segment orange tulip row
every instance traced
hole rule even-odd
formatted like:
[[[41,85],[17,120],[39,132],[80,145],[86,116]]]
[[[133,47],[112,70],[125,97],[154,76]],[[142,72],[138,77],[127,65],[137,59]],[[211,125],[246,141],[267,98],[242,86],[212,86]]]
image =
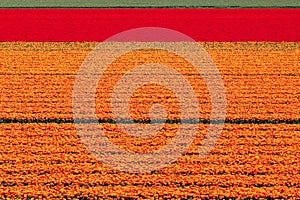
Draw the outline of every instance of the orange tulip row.
[[[0,43],[0,127],[0,198],[46,198],[50,199],[94,198],[187,198],[191,197],[198,198],[290,198],[294,199],[300,196],[300,148],[300,124],[295,122],[300,119],[299,107],[300,103],[300,86],[299,71],[300,43],[201,43],[209,53],[222,74],[226,90],[227,106],[226,123],[214,149],[204,159],[198,156],[209,124],[199,124],[199,130],[195,139],[183,156],[168,166],[152,173],[136,174],[125,173],[111,168],[98,161],[86,148],[78,136],[73,122],[72,105],[72,91],[76,75],[83,60],[98,43]],[[210,119],[211,104],[206,85],[190,64],[175,55],[160,51],[137,51],[120,57],[109,67],[99,82],[96,95],[96,109],[97,117],[105,121],[100,125],[113,143],[121,148],[135,152],[146,152],[156,150],[170,142],[181,124],[165,124],[165,129],[151,139],[145,140],[133,138],[121,131],[116,124],[107,123],[107,119],[114,119],[111,110],[110,99],[116,82],[126,71],[134,66],[149,62],[160,62],[176,69],[190,82],[200,102],[200,119]],[[131,101],[131,118],[138,120],[148,120],[149,104],[160,103],[166,106],[169,120],[175,120],[181,117],[177,98],[163,87],[149,86],[136,91]],[[141,101],[148,105],[138,106]]]

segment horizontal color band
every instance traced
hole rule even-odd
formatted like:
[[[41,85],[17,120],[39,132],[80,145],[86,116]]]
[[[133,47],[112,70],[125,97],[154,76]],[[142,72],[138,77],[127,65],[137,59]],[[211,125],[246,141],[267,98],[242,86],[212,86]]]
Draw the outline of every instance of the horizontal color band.
[[[62,41],[66,42],[71,41],[102,41],[115,34],[129,29],[143,27],[160,27],[167,28],[179,31],[191,37],[197,41],[280,41],[300,41],[300,9],[0,9],[0,41]]]
[[[121,0],[80,0],[64,0],[66,1],[58,0],[2,0],[0,2],[0,7],[9,7],[13,8],[20,7],[103,7],[111,8],[114,7],[300,7],[300,0],[269,0],[265,1],[257,0],[209,0],[211,1],[203,0],[188,0],[184,1],[180,0]]]

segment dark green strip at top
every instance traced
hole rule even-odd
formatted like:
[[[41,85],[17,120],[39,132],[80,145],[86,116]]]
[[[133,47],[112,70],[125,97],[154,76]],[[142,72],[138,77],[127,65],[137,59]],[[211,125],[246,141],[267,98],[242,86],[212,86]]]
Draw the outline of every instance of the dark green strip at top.
[[[239,0],[241,1],[233,0],[189,0],[184,1],[182,0],[118,0],[86,0],[88,1],[80,0],[16,0],[0,0],[0,7],[5,8],[86,8],[140,8],[203,8],[244,8],[277,8],[300,7],[300,0],[269,0],[265,1],[259,0]]]

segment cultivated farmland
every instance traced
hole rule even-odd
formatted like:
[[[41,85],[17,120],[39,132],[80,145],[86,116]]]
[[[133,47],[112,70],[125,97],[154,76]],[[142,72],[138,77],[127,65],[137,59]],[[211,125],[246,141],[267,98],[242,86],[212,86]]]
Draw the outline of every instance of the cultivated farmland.
[[[100,80],[96,92],[96,114],[105,133],[110,141],[122,149],[138,153],[154,151],[171,142],[180,126],[180,109],[177,98],[173,92],[164,87],[152,84],[144,86],[133,94],[130,104],[131,117],[142,127],[149,121],[149,109],[153,103],[159,103],[166,108],[168,121],[160,132],[150,138],[144,139],[133,137],[120,130],[117,124],[113,123],[110,101],[114,86],[126,71],[141,64],[158,62],[170,66],[178,71],[187,79],[194,90],[200,103],[199,108],[201,122],[196,137],[182,157],[168,166],[152,173],[136,174],[122,172],[111,168],[98,161],[86,148],[77,134],[72,114],[72,92],[76,76],[84,59],[98,43],[0,43],[0,198],[24,198],[28,197],[63,198],[107,198],[111,197],[140,198],[186,198],[190,197],[207,198],[268,198],[280,198],[287,197],[296,198],[300,196],[300,43],[266,43],[262,42],[236,43],[201,43],[210,55],[220,71],[225,85],[227,105],[225,125],[213,150],[204,158],[199,158],[198,153],[201,149],[202,142],[206,134],[211,113],[211,104],[208,90],[202,78],[188,62],[175,54],[159,50],[143,50],[132,52],[122,56],[109,66]]]

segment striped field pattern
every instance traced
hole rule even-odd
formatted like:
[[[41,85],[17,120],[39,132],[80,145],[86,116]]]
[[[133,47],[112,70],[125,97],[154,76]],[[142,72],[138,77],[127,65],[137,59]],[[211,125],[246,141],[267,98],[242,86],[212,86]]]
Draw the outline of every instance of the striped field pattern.
[[[300,42],[200,42],[219,69],[225,84],[227,104],[225,125],[216,145],[207,157],[199,159],[198,154],[209,123],[211,105],[207,88],[200,75],[193,70],[189,63],[177,56],[163,51],[136,51],[120,57],[107,70],[97,86],[96,111],[99,122],[109,139],[116,145],[123,149],[134,152],[146,152],[158,149],[172,140],[180,123],[194,123],[193,121],[181,122],[176,96],[169,90],[155,85],[148,85],[134,93],[131,103],[131,117],[143,126],[149,119],[148,113],[150,104],[155,102],[167,106],[168,119],[162,132],[146,140],[138,139],[121,132],[115,123],[109,105],[111,91],[122,73],[124,64],[135,65],[154,61],[167,64],[180,71],[193,87],[200,103],[199,130],[193,143],[181,158],[167,167],[152,173],[137,174],[121,172],[108,167],[95,159],[87,150],[76,133],[72,111],[72,94],[75,78],[84,59],[99,42],[0,42],[0,49],[0,171],[0,198],[14,198],[38,197],[66,199],[77,198],[186,198],[290,198],[295,199],[300,197],[300,50]],[[143,106],[139,102],[148,103]],[[159,124],[161,119],[156,119]]]
[[[300,0],[272,0],[266,1],[230,0],[222,1],[188,0],[184,1],[174,0],[88,0],[53,0],[49,1],[33,0],[0,0],[0,199],[215,199],[300,199],[300,8]],[[197,71],[191,60],[163,48],[137,49],[130,51],[131,42],[181,42],[179,48],[200,62],[204,66],[212,67],[204,55],[196,53],[183,44],[191,39],[199,43],[211,57],[221,75],[225,88],[217,87],[212,92],[226,93],[226,116],[223,126],[221,118],[214,119],[215,98],[211,93],[211,86],[205,77],[211,76],[217,86],[222,86],[217,70]],[[130,98],[128,118],[117,117],[113,111],[112,97],[117,93],[128,94],[125,86],[136,83],[149,77],[158,77],[157,73],[170,79],[172,72],[173,68],[184,81],[171,82],[175,89],[154,83],[143,85],[133,92]],[[126,53],[118,56],[113,51],[125,51],[107,45],[102,57],[115,60],[107,66],[94,66],[95,62],[85,62],[94,50],[106,41],[123,42]],[[129,168],[143,162],[150,166],[157,166],[177,153],[176,148],[183,151],[182,155],[164,167],[144,173],[125,172],[109,164],[116,163]],[[121,127],[132,124],[131,118],[141,128],[157,125],[159,131],[149,137],[135,137]],[[213,125],[223,128],[210,152],[202,158],[199,153],[206,150],[206,140]],[[143,72],[143,78],[127,73],[130,69],[156,63],[169,67],[168,71],[155,70]],[[186,80],[192,88],[199,105],[199,112],[193,111],[191,92],[182,107],[181,100],[176,94],[188,93],[183,86]],[[99,77],[94,99],[85,98],[77,104],[75,95],[94,93],[83,87],[90,84],[95,77]],[[105,68],[104,72],[96,71],[78,85],[78,77],[82,75],[83,63],[93,67]],[[184,143],[185,133],[180,141],[177,137],[183,125],[196,134],[189,146]],[[166,146],[174,147],[163,154],[159,159],[146,157],[152,152],[161,150]],[[154,104],[160,104],[166,111],[165,115],[153,115],[152,109]],[[80,131],[77,116],[89,131],[86,138]],[[188,40],[172,40],[173,32],[187,35]],[[130,80],[116,92],[116,86],[126,75]],[[108,158],[108,163],[98,157],[100,148]],[[85,115],[91,105],[96,117]],[[198,113],[188,118],[183,110],[188,107],[190,113]],[[122,31],[120,40],[109,40]],[[119,148],[108,148],[103,138],[113,145]],[[127,160],[120,151],[130,152]],[[122,96],[118,103],[127,102]],[[144,155],[141,160],[134,155]],[[174,31],[164,35],[165,30]],[[98,149],[90,148],[97,144]],[[99,126],[104,134],[100,135]],[[175,140],[179,141],[173,146]]]

